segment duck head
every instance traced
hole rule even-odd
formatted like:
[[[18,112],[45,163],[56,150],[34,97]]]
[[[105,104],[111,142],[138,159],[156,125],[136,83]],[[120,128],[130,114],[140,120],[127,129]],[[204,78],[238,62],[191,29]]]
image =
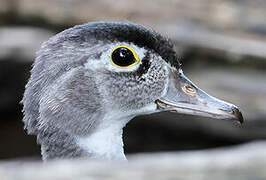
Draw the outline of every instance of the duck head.
[[[41,144],[43,159],[85,157],[105,159],[125,159],[122,138],[122,130],[126,123],[136,116],[164,111],[210,117],[216,119],[228,119],[243,122],[243,118],[238,108],[234,105],[210,96],[195,85],[185,76],[181,68],[178,57],[171,42],[166,38],[154,31],[139,25],[127,22],[94,22],[70,28],[56,35],[43,44],[37,55],[23,99],[24,124],[29,134],[37,135],[39,144]]]

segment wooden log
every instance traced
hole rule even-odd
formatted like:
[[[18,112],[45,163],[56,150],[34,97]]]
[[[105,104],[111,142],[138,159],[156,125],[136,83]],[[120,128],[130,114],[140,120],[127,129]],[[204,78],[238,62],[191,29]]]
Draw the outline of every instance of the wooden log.
[[[183,179],[190,180],[194,179],[201,180],[222,180],[226,179],[243,180],[247,180],[254,179],[259,180],[266,179],[266,174],[265,170],[266,166],[266,144],[264,140],[263,142],[252,143],[235,147],[221,149],[217,149],[201,151],[197,151],[174,153],[159,153],[132,155],[129,159],[129,163],[123,162],[106,162],[83,160],[67,160],[53,161],[44,163],[40,162],[14,161],[0,163],[0,180],[37,180],[73,180],[88,180],[92,179],[103,180],[122,180],[126,179],[131,180],[144,180],[151,179],[155,180],[168,179]]]

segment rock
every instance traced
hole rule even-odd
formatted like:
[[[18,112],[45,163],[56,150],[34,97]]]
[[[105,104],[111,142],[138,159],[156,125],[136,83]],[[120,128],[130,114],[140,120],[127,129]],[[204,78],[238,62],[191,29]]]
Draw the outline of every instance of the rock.
[[[33,180],[37,179],[42,180],[68,180],[73,179],[80,180],[87,179],[112,180],[137,179],[142,180],[151,179],[155,180],[166,179],[184,179],[215,180],[232,179],[236,180],[265,179],[266,175],[265,169],[266,167],[266,151],[265,153],[266,144],[265,140],[260,142],[255,142],[239,146],[228,148],[199,151],[164,153],[142,154],[131,156],[129,158],[129,163],[123,162],[106,162],[83,160],[64,160],[52,161],[44,163],[40,162],[15,161],[3,162],[0,163],[0,178],[4,180]]]
[[[53,34],[49,31],[37,28],[25,27],[1,27],[0,30],[0,87],[0,112],[8,112],[13,111],[10,109],[18,109],[18,105],[21,99],[26,81],[29,76],[30,67],[35,57],[35,53],[40,47],[42,42],[48,40]]]
[[[34,153],[39,155],[39,150],[34,137],[25,135],[27,134],[23,131],[21,107],[19,102],[21,101],[25,85],[30,73],[31,65],[35,57],[35,53],[40,47],[42,42],[46,40],[53,35],[50,31],[38,28],[28,27],[19,27],[15,26],[9,27],[5,26],[1,26],[0,29],[0,97],[0,112],[1,116],[0,135],[1,146],[0,151],[0,158],[18,157],[27,154],[32,156]]]
[[[22,61],[26,61],[32,63],[35,57],[36,50],[37,51],[40,47],[42,42],[46,41],[47,40],[54,34],[50,32],[50,31],[38,28],[28,27],[3,27],[3,25],[0,29],[0,63],[4,60],[8,60],[13,59],[11,60],[19,62]]]
[[[263,34],[265,32],[266,22],[265,18],[266,14],[265,10],[266,4],[264,0],[255,0],[251,1],[247,0],[238,1],[232,0],[223,1],[219,0],[192,0],[188,1],[172,0],[156,0],[158,1],[148,0],[145,1],[139,0],[132,1],[128,0],[118,0],[115,2],[103,0],[77,1],[73,0],[61,1],[24,0],[23,0],[0,0],[0,10],[1,14],[8,13],[16,16],[20,19],[24,18],[38,17],[44,19],[52,24],[59,23],[72,23],[76,24],[93,20],[116,19],[116,20],[123,19],[131,20],[137,22],[141,22],[150,25],[157,23],[161,24],[163,22],[174,22],[177,24],[185,20],[187,21],[198,22],[214,29],[241,31]]]
[[[217,57],[222,57],[218,60],[227,60],[233,62],[239,61],[243,59],[249,61],[250,65],[254,63],[254,58],[258,61],[263,61],[260,63],[266,64],[266,40],[262,39],[251,38],[247,36],[231,34],[230,31],[224,32],[215,31],[192,23],[180,23],[178,24],[169,24],[159,25],[155,26],[159,31],[168,36],[173,40],[174,40],[177,46],[192,53],[194,53],[190,51],[200,51],[200,53],[213,54]]]
[[[7,21],[12,24],[27,24],[31,23],[42,27],[46,24],[47,28],[53,29],[55,25],[60,28],[77,24],[85,23],[89,21],[110,20],[128,20],[146,25],[155,29],[168,36],[179,44],[179,49],[184,49],[198,48],[202,51],[215,54],[223,57],[230,56],[227,60],[238,60],[248,56],[248,60],[252,57],[251,63],[256,59],[263,60],[265,65],[266,52],[265,48],[266,41],[264,36],[266,33],[266,14],[265,12],[266,2],[261,0],[245,1],[237,1],[231,0],[225,1],[215,0],[211,1],[207,0],[199,0],[184,1],[176,0],[172,1],[168,0],[167,1],[161,0],[155,1],[149,0],[145,1],[137,0],[133,1],[117,0],[114,6],[112,2],[104,0],[78,1],[71,0],[61,1],[21,0],[17,1],[11,0],[0,0],[1,7],[0,12],[2,15],[3,22]],[[26,52],[32,53],[31,50]]]

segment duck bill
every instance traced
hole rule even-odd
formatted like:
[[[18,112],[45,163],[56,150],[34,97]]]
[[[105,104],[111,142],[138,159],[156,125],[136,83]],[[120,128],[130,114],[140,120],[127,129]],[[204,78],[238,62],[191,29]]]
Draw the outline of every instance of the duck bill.
[[[209,95],[203,91],[195,85],[185,76],[181,70],[177,70],[169,67],[169,80],[168,85],[164,94],[162,97],[156,100],[157,109],[161,111],[168,111],[180,113],[184,114],[188,114],[200,116],[209,117],[217,119],[221,119],[236,120],[241,123],[243,123],[243,119],[242,114],[238,108],[234,105],[223,101]]]

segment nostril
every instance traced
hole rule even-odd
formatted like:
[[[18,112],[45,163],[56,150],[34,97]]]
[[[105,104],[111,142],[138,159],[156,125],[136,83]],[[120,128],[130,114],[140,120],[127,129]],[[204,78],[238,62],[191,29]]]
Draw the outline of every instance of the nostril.
[[[186,94],[193,95],[193,96],[197,94],[196,89],[193,87],[189,85],[186,85],[182,87],[182,89]]]

